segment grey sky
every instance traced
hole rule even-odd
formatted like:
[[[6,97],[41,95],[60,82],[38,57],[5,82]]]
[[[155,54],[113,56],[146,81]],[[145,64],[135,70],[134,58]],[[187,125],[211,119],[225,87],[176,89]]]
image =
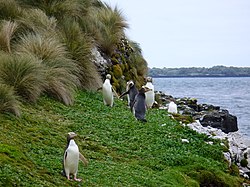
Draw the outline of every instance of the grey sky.
[[[102,0],[113,7],[116,5],[123,13],[130,27],[126,32],[127,36],[131,39],[139,43],[142,49],[144,58],[147,60],[149,67],[211,67],[217,65],[244,67],[250,67],[250,0],[152,0]]]

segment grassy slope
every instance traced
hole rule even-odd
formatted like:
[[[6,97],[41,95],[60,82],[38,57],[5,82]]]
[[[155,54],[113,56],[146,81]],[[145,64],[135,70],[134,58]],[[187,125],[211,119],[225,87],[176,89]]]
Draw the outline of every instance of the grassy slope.
[[[101,95],[88,92],[81,92],[77,96],[74,106],[69,107],[45,97],[41,98],[36,105],[24,105],[22,117],[17,119],[8,115],[0,114],[0,186],[46,186],[165,186],[199,186],[199,182],[204,184],[216,182],[225,186],[238,186],[239,178],[227,174],[229,171],[221,153],[222,148],[217,141],[214,145],[208,145],[203,141],[208,141],[208,138],[183,127],[168,117],[166,111],[153,109],[148,111],[147,115],[148,123],[144,124],[136,121],[124,102],[115,100],[115,106],[111,108],[104,106]],[[60,175],[64,150],[66,143],[66,133],[73,131],[79,135],[76,140],[80,150],[89,160],[89,166],[85,167],[80,162],[78,176],[84,179],[81,183],[70,181]],[[190,143],[181,143],[182,138],[188,139]]]

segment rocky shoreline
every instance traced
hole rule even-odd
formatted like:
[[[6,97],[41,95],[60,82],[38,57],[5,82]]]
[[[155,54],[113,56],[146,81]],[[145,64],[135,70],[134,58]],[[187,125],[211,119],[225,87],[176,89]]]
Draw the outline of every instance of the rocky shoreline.
[[[238,132],[237,117],[229,113],[229,111],[221,108],[220,106],[215,106],[207,104],[198,104],[197,99],[191,98],[175,98],[172,96],[159,91],[155,92],[157,104],[156,108],[168,110],[169,101],[174,101],[177,105],[178,110],[178,114],[185,116],[191,116],[194,122],[186,123],[182,123],[183,125],[188,127],[196,131],[196,132],[205,134],[211,138],[215,139],[226,140],[228,143],[228,145],[223,145],[227,148],[223,155],[228,162],[230,168],[233,163],[239,168],[239,174],[246,179],[250,179],[250,139],[245,138]],[[206,142],[211,144],[214,142]],[[188,140],[185,141],[188,142]]]

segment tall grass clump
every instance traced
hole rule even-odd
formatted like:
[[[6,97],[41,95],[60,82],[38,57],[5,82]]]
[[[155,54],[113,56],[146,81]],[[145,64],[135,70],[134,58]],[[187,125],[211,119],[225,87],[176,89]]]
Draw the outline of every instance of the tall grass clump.
[[[97,8],[97,12],[94,15],[99,22],[99,26],[100,36],[101,36],[97,42],[97,43],[101,50],[109,56],[113,55],[112,54],[116,48],[117,43],[119,43],[121,38],[124,36],[124,29],[128,28],[128,24],[127,24],[125,19],[122,14],[121,10],[119,10],[116,6],[113,10],[110,6],[106,5],[105,6],[98,9]]]
[[[39,9],[29,8],[23,13],[22,17],[19,18],[18,21],[22,27],[22,28],[25,34],[26,33],[31,31],[34,33],[52,33],[56,31],[57,21],[54,17],[48,17],[43,11]]]
[[[80,18],[85,14],[88,9],[88,7],[92,4],[92,0],[80,0],[82,1],[76,0],[59,0],[61,1],[55,0],[49,0],[45,1],[37,0],[19,0],[24,4],[34,8],[37,8],[45,12],[47,16],[53,17],[51,16],[55,17],[58,21],[65,19],[64,18],[70,17],[75,19],[79,19]]]
[[[8,112],[12,113],[17,116],[20,116],[20,102],[18,101],[18,97],[15,95],[13,87],[3,84],[0,83],[0,113],[3,113]]]
[[[41,61],[41,64],[45,72],[45,78],[44,76],[45,82],[45,92],[49,95],[57,99],[67,105],[73,104],[73,97],[75,89],[78,83],[78,79],[76,75],[78,71],[78,68],[74,62],[70,57],[69,59],[69,54],[66,49],[64,45],[59,41],[55,35],[46,34],[34,34],[30,33],[30,34],[25,35],[20,38],[20,42],[15,46],[16,52],[19,54],[28,54],[35,57]]]
[[[46,61],[46,65],[44,66],[45,72],[45,79],[46,83],[45,92],[49,95],[58,100],[62,102],[66,105],[72,105],[74,100],[74,94],[76,89],[77,83],[77,77],[66,69],[67,68],[62,67],[61,61],[53,60],[55,61]]]
[[[79,68],[78,77],[80,82],[80,86],[82,89],[91,90],[95,90],[101,86],[101,78],[97,70],[97,68],[95,64],[91,61],[92,56],[91,55],[91,50],[93,47],[93,43],[91,37],[84,33],[81,28],[77,22],[71,19],[66,19],[62,25],[62,38],[64,43],[66,44],[67,48],[75,62],[77,67]]]
[[[11,52],[11,41],[13,38],[15,32],[18,26],[18,24],[14,21],[8,21],[4,20],[1,22],[0,29],[0,49],[6,52],[12,53]]]
[[[0,82],[6,85],[12,86],[13,87],[15,92],[24,99],[31,102],[35,102],[43,91],[44,83],[43,74],[40,66],[36,59],[30,56],[26,55],[12,55],[1,53],[0,56]]]
[[[13,0],[0,0],[0,20],[3,19],[9,20],[13,20],[21,16],[22,14],[22,9],[19,5],[17,1]]]
[[[129,44],[132,48],[133,49],[133,53],[131,53],[130,58],[130,66],[134,68],[136,71],[137,76],[136,76],[135,80],[139,82],[139,84],[140,86],[143,82],[144,84],[144,78],[147,74],[148,70],[148,66],[147,61],[143,58],[142,53],[142,51],[139,44],[135,42],[131,42],[130,40]]]

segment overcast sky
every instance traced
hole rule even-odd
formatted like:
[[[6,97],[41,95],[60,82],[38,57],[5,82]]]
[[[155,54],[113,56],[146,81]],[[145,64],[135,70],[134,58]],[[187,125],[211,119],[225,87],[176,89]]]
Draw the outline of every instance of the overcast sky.
[[[250,67],[250,0],[102,0],[113,7],[117,6],[122,12],[130,27],[125,34],[132,40],[140,44],[144,57],[147,61],[149,67],[211,67],[217,65],[244,67]]]

